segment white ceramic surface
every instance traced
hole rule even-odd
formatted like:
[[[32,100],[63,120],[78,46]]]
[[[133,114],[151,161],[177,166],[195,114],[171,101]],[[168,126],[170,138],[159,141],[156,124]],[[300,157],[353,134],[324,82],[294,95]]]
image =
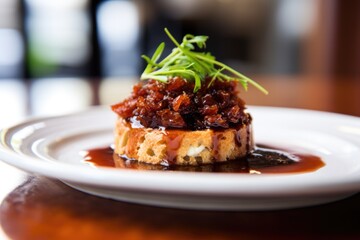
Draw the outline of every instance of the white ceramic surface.
[[[269,174],[257,175],[218,173],[212,173],[141,171],[100,167],[96,168],[82,162],[81,151],[97,147],[109,146],[113,140],[112,132],[116,117],[108,107],[95,107],[80,113],[58,117],[37,119],[33,119],[1,131],[0,136],[0,160],[29,172],[58,179],[79,190],[104,197],[131,202],[159,206],[193,209],[228,210],[268,210],[307,206],[335,201],[356,193],[360,190],[360,118],[330,113],[296,109],[250,106],[248,110],[254,118],[255,142],[289,148],[296,148],[304,152],[320,156],[326,165],[318,171],[300,174]]]

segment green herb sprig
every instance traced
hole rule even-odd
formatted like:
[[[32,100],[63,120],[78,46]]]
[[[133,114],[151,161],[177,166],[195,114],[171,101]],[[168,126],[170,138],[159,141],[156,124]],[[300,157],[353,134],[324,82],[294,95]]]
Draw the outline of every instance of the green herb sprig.
[[[269,94],[267,90],[259,84],[223,63],[216,60],[215,57],[208,52],[199,52],[195,51],[195,45],[200,49],[206,48],[206,42],[209,36],[202,36],[204,35],[195,36],[190,34],[184,35],[181,45],[171,34],[166,27],[165,32],[171,40],[176,46],[171,53],[159,62],[165,46],[164,41],[159,45],[151,58],[142,54],[142,58],[146,60],[147,65],[141,76],[141,80],[154,79],[166,83],[170,77],[179,76],[195,82],[194,92],[198,91],[201,87],[202,81],[207,77],[211,77],[210,86],[215,80],[224,81],[239,81],[246,91],[249,83],[265,94]],[[227,72],[233,75],[233,76],[226,74]]]

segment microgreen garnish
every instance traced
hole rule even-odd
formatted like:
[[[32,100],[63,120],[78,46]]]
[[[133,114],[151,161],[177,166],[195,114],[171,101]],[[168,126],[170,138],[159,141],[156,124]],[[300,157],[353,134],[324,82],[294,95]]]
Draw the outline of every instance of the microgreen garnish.
[[[239,81],[246,91],[249,83],[254,86],[265,94],[268,94],[268,91],[260,85],[227,65],[216,60],[215,57],[208,52],[199,52],[195,51],[195,46],[200,49],[204,49],[206,47],[206,43],[208,36],[199,35],[199,36],[188,34],[183,37],[182,43],[177,42],[166,27],[165,32],[171,40],[176,46],[169,55],[160,61],[159,60],[163,52],[165,45],[164,41],[159,45],[151,58],[142,54],[142,57],[147,62],[147,66],[141,76],[141,80],[154,79],[163,82],[167,82],[170,77],[179,76],[195,82],[194,92],[198,91],[201,87],[202,81],[207,77],[211,77],[210,86],[215,80],[224,81]],[[225,73],[231,73],[233,76],[229,75]]]

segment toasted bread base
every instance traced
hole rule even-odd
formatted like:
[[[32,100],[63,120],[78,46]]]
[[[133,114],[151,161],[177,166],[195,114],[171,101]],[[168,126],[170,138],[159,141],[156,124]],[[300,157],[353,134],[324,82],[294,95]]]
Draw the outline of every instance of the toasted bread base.
[[[231,128],[223,130],[214,130],[210,129],[193,131],[187,130],[168,130],[145,128],[132,128],[130,123],[121,118],[118,118],[115,129],[115,143],[114,152],[119,155],[142,162],[152,164],[200,165],[237,159],[245,156],[253,150],[254,144],[251,123],[242,125],[236,129]]]

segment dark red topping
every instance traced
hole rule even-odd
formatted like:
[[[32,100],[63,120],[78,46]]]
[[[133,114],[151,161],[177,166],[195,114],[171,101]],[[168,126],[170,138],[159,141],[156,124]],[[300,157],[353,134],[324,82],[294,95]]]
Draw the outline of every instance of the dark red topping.
[[[228,82],[214,81],[209,87],[210,79],[202,83],[202,88],[195,93],[193,92],[194,86],[194,82],[188,82],[184,79],[179,77],[173,77],[168,83],[164,83],[154,80],[142,81],[134,86],[131,96],[122,102],[112,106],[112,110],[120,116],[130,122],[136,122],[147,128],[159,128],[159,127],[196,130],[211,128],[221,129],[239,126],[250,121],[250,117],[244,112],[245,104],[243,100],[238,97],[237,84],[235,81]]]

